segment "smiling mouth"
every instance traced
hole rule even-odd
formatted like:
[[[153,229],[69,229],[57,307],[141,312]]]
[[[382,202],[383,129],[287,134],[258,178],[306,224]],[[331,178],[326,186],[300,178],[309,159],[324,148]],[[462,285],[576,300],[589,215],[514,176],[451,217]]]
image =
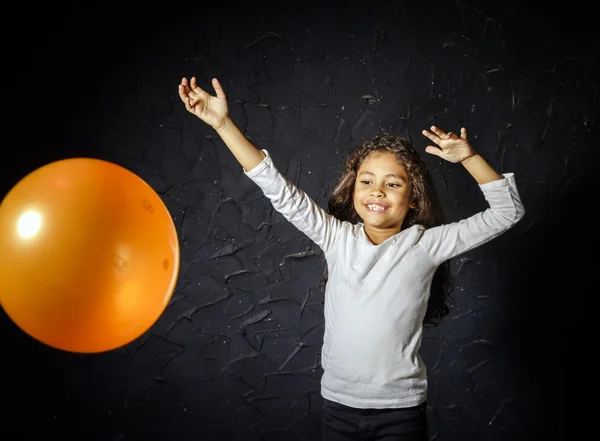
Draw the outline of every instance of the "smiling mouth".
[[[384,206],[377,204],[365,204],[366,210],[370,213],[377,214],[381,214],[386,212],[389,207]]]

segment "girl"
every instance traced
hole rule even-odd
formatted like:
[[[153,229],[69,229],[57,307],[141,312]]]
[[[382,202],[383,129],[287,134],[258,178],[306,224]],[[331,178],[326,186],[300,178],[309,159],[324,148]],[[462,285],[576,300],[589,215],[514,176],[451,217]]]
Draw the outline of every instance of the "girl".
[[[453,163],[461,163],[477,182],[489,205],[486,210],[456,223],[442,224],[433,183],[424,163],[408,141],[391,134],[383,134],[361,144],[348,158],[342,178],[334,190],[327,212],[280,174],[267,151],[255,148],[230,119],[226,96],[217,79],[211,80],[217,96],[210,95],[197,85],[196,78],[192,77],[190,83],[184,77],[179,86],[179,95],[187,110],[214,128],[244,169],[244,173],[257,184],[276,209],[323,250],[328,272],[324,304],[325,326],[321,362],[323,370],[321,393],[324,400],[323,441],[370,439],[414,441],[427,441],[426,399],[427,389],[426,369],[419,354],[424,323],[434,323],[448,312],[444,265],[450,259],[483,244],[505,232],[523,217],[524,211],[512,172],[501,176],[473,149],[463,127],[459,136],[434,127],[422,133],[438,146],[427,146],[425,151]]]

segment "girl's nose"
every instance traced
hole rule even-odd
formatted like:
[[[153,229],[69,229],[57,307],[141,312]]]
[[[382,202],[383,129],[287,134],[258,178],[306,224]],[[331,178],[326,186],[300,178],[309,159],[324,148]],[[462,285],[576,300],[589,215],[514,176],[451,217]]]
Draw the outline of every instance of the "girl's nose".
[[[381,197],[383,196],[383,192],[380,188],[376,187],[374,187],[371,192],[371,196],[377,197]]]

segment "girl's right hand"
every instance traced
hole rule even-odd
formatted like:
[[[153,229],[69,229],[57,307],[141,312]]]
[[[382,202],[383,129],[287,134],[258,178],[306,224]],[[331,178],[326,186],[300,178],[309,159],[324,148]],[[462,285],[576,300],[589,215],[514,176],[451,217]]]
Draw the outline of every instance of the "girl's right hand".
[[[217,130],[224,126],[229,119],[228,108],[226,96],[220,84],[216,78],[213,78],[212,83],[217,96],[212,96],[197,85],[196,78],[192,77],[189,86],[187,80],[184,76],[178,88],[179,95],[187,110]]]

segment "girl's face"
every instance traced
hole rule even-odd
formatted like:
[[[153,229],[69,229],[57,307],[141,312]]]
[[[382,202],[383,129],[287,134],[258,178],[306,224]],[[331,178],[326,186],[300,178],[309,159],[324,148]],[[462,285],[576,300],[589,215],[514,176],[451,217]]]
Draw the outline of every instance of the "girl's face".
[[[384,152],[374,152],[363,161],[358,170],[353,196],[354,208],[362,220],[366,228],[379,231],[386,230],[393,234],[398,233],[409,209],[416,206],[410,202],[411,189],[409,177],[405,169],[398,161],[394,153]]]

